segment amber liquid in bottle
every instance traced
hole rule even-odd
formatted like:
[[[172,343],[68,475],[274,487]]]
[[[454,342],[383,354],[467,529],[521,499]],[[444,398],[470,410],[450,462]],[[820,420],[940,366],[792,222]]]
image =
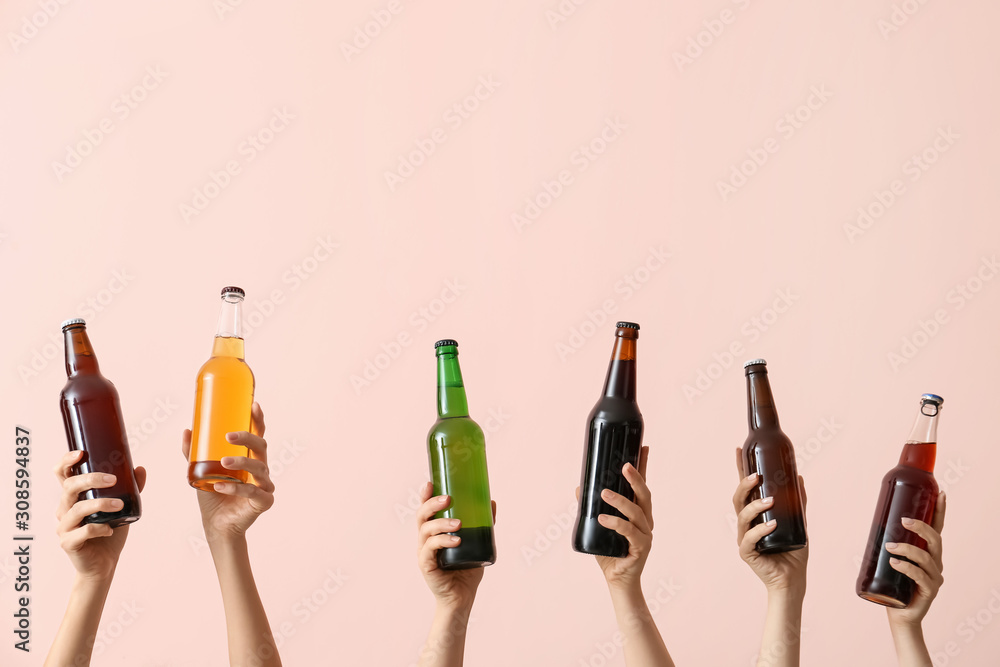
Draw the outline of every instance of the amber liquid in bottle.
[[[885,544],[890,542],[911,544],[921,549],[927,549],[926,541],[902,525],[901,518],[912,518],[931,524],[939,490],[933,471],[936,458],[936,419],[943,401],[939,396],[927,394],[922,397],[920,412],[910,437],[904,446],[897,466],[888,472],[883,479],[869,537],[856,586],[856,593],[864,599],[890,607],[903,608],[909,604],[916,589],[913,580],[892,568],[888,560],[893,557],[908,560],[900,556],[895,556],[885,549]]]
[[[248,448],[229,443],[226,439],[227,432],[250,431],[252,406],[255,386],[254,376],[244,359],[244,341],[240,334],[240,317],[239,304],[242,300],[242,291],[223,293],[223,312],[220,318],[220,330],[214,341],[211,357],[201,368],[197,378],[195,407],[188,475],[189,483],[199,489],[209,491],[219,482],[232,482],[245,483],[248,479],[248,472],[224,468],[219,461],[225,456],[248,456]]]

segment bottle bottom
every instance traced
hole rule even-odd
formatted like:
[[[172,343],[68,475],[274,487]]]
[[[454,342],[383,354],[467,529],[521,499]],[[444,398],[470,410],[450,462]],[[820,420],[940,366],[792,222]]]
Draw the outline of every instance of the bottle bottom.
[[[132,523],[138,521],[141,516],[139,512],[134,513],[126,500],[126,506],[121,510],[117,512],[100,512],[89,515],[82,520],[82,524],[106,524],[113,528]]]
[[[198,461],[189,463],[188,476],[189,484],[194,488],[205,491],[214,492],[214,486],[218,483],[246,483],[249,474],[244,471],[235,471],[223,467],[219,461]]]
[[[763,554],[772,554],[783,553],[798,550],[803,548],[807,545],[804,543],[794,543],[790,544],[784,543],[779,543],[768,545],[763,545],[759,541],[756,548],[758,553]]]
[[[461,528],[456,532],[448,534],[460,537],[462,542],[457,546],[438,550],[437,555],[438,566],[444,570],[457,570],[478,568],[494,564],[496,560],[496,551],[493,527],[473,527],[471,528]]]
[[[891,596],[872,593],[858,592],[858,596],[868,601],[881,605],[897,609],[906,608],[907,604]]]
[[[628,555],[629,547],[627,539],[618,533],[603,526],[595,519],[581,519],[575,527],[573,537],[573,549],[580,553],[606,557],[623,558]]]

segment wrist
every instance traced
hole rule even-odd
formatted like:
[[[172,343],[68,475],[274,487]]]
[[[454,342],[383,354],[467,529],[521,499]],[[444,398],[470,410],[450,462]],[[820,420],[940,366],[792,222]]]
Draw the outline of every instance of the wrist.
[[[474,598],[467,600],[444,600],[438,599],[436,602],[435,615],[444,620],[465,625],[468,622],[474,602]]]
[[[82,590],[94,590],[109,589],[113,579],[116,567],[112,566],[108,570],[99,573],[87,572],[77,572],[73,584],[74,588]]]
[[[768,587],[767,592],[769,602],[794,605],[801,607],[804,601],[806,589],[805,582],[798,584],[792,584],[775,587]]]

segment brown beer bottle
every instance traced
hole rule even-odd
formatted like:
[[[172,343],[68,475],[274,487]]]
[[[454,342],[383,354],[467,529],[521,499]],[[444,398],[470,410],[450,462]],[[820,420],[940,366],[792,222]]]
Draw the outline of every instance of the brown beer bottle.
[[[780,428],[766,368],[766,360],[755,359],[744,363],[747,387],[749,433],[742,450],[744,476],[758,473],[758,486],[754,489],[748,502],[767,497],[773,497],[773,504],[752,521],[751,527],[776,519],[776,528],[757,542],[756,548],[759,553],[779,553],[804,548],[807,543],[804,508],[799,483],[794,449],[792,443]]]
[[[906,561],[902,556],[894,556],[885,549],[885,544],[890,542],[911,544],[921,549],[927,549],[926,541],[902,525],[901,518],[912,518],[931,525],[939,491],[933,472],[936,457],[937,421],[943,402],[942,397],[932,394],[923,394],[917,419],[905,444],[897,466],[888,472],[883,479],[864,558],[856,585],[856,593],[864,599],[890,607],[903,608],[910,603],[916,587],[912,579],[892,568],[889,561],[893,557]]]
[[[113,384],[101,374],[83,319],[70,319],[62,324],[65,348],[65,365],[68,379],[60,395],[61,410],[70,451],[82,450],[84,455],[74,472],[78,474],[97,472],[114,474],[117,479],[112,487],[87,490],[80,495],[79,500],[118,498],[123,502],[123,508],[115,512],[97,512],[84,518],[83,523],[108,523],[112,528],[136,521],[141,517],[140,493],[135,477],[117,390]]]
[[[629,548],[628,540],[618,533],[600,524],[597,516],[604,514],[625,518],[619,511],[603,500],[601,493],[606,488],[634,501],[634,491],[622,472],[623,465],[628,462],[638,469],[644,423],[636,398],[636,353],[639,325],[631,322],[618,322],[616,326],[615,341],[602,395],[589,414],[585,437],[586,444],[581,473],[579,508],[572,539],[573,549],[578,552],[611,557],[627,557]]]

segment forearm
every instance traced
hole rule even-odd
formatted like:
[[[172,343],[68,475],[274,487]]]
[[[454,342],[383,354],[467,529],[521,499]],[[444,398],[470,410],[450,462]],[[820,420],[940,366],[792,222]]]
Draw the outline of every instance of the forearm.
[[[798,667],[800,660],[800,643],[802,608],[804,597],[804,591],[784,591],[769,592],[766,618],[757,667]]]
[[[890,626],[900,667],[932,667],[932,661],[926,646],[920,625],[902,624],[894,624],[890,622]]]
[[[471,612],[471,605],[466,608],[447,607],[439,605],[436,609],[429,636],[420,654],[419,667],[462,667],[464,660],[464,649],[469,619]]]
[[[636,586],[626,591],[612,587],[610,590],[619,629],[622,634],[626,665],[630,667],[673,667],[673,663],[648,607],[640,587]]]
[[[65,615],[45,661],[45,667],[84,667],[89,665],[102,613],[111,584],[112,576],[97,581],[76,576],[72,588]]]
[[[243,667],[249,665],[257,667],[280,667],[281,663],[261,600],[252,574],[245,537],[209,540],[209,542],[221,588],[226,620],[230,663],[231,667]]]

